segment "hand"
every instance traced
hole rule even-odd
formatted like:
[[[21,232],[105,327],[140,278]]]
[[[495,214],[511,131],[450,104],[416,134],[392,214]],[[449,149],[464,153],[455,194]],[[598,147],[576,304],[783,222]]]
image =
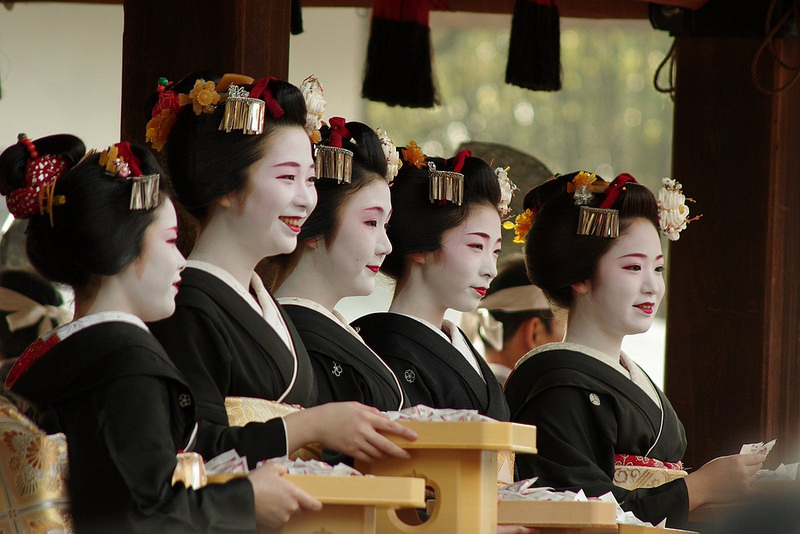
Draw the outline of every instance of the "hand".
[[[300,510],[320,511],[323,505],[316,499],[287,480],[282,476],[288,472],[285,466],[271,461],[267,463],[251,472],[248,476],[253,488],[255,507],[255,515],[257,527],[261,531],[280,527],[286,523],[294,513]]]
[[[693,473],[687,476],[685,480],[689,496],[689,506],[691,510],[703,504],[733,501],[750,491],[751,485],[755,480],[755,474],[762,466],[766,455],[760,454],[737,454],[717,458],[709,462]]]
[[[291,451],[310,442],[319,442],[327,448],[352,456],[357,460],[368,463],[389,456],[407,459],[411,456],[397,445],[381,434],[381,432],[394,434],[410,441],[417,439],[416,432],[398,423],[393,421],[376,409],[356,402],[326,403],[285,416]]]

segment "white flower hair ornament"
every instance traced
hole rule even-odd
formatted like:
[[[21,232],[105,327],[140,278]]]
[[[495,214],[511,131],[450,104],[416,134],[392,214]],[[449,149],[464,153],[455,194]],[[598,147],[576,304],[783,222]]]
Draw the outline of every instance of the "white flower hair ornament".
[[[682,185],[677,181],[665,176],[662,180],[662,187],[659,191],[657,200],[658,206],[658,214],[659,224],[662,234],[672,241],[677,241],[680,237],[680,232],[684,230],[690,222],[698,220],[702,215],[689,218],[689,208],[685,202],[695,202],[690,198],[686,198],[682,191]]]
[[[302,83],[300,88],[304,98],[307,112],[306,119],[305,130],[313,143],[318,143],[321,139],[320,129],[322,125],[322,116],[326,108],[327,103],[323,95],[323,89],[321,84],[317,78],[312,75],[306,78]]]
[[[386,132],[380,128],[376,128],[376,133],[380,141],[387,163],[387,171],[386,180],[390,185],[397,175],[403,164],[395,145]]]
[[[500,188],[501,194],[501,198],[497,207],[502,217],[506,217],[511,212],[510,203],[514,194],[518,189],[516,185],[512,182],[508,176],[508,171],[511,167],[497,167],[495,170]]]

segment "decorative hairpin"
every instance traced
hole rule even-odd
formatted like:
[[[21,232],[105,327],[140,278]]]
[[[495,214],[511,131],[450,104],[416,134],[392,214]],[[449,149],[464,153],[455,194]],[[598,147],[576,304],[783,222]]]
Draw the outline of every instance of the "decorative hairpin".
[[[517,215],[513,223],[510,221],[506,221],[502,224],[504,229],[514,229],[515,235],[513,242],[519,244],[523,244],[526,236],[532,225],[533,220],[536,214],[537,213],[529,208]]]
[[[400,158],[396,147],[385,131],[380,128],[376,128],[376,133],[380,141],[387,163],[387,173],[386,178],[387,182],[391,184],[394,179],[397,175],[403,164]]]
[[[317,178],[335,179],[339,183],[351,183],[352,169],[354,153],[350,150],[343,148],[343,142],[352,135],[346,127],[346,120],[341,117],[331,117],[330,122],[329,140],[327,145],[319,144],[315,145],[315,162]]]
[[[8,194],[6,199],[9,212],[17,219],[27,218],[37,213],[41,215],[49,215],[51,228],[54,224],[52,207],[65,204],[67,198],[63,195],[55,195],[54,191],[57,181],[68,169],[67,159],[62,156],[50,154],[40,156],[33,142],[22,132],[18,137],[18,142],[24,146],[28,152],[28,160],[25,171],[26,186],[15,189]]]
[[[682,191],[682,185],[676,180],[665,177],[662,180],[662,187],[659,191],[657,200],[658,206],[658,216],[659,224],[662,234],[672,241],[677,241],[680,237],[680,232],[684,230],[690,222],[698,220],[702,215],[689,218],[689,208],[685,201],[694,202],[693,199],[685,197]]]
[[[229,84],[223,117],[218,129],[229,133],[233,130],[241,130],[244,135],[259,135],[263,133],[266,104],[262,99],[250,97],[248,90],[235,84]]]
[[[132,151],[128,142],[120,142],[100,152],[98,163],[110,176],[122,178],[132,182],[132,188],[129,206],[129,210],[148,210],[157,207],[159,202],[159,189],[160,175],[156,173],[144,175],[141,173],[139,160]]]
[[[510,205],[514,192],[518,190],[517,186],[512,182],[508,176],[508,171],[511,167],[497,167],[495,171],[501,191],[501,198],[497,207],[501,217],[506,217],[511,210]]]
[[[464,174],[459,172],[463,166],[465,158],[471,156],[471,152],[465,150],[458,153],[455,158],[454,171],[438,170],[434,162],[428,160],[429,188],[429,198],[430,202],[444,203],[448,201],[460,206],[463,202],[464,180]]]
[[[577,234],[611,238],[619,237],[619,211],[612,208],[621,192],[626,189],[626,184],[630,182],[637,183],[633,176],[624,173],[619,175],[609,184],[592,174],[581,172],[573,179],[576,195],[579,187],[585,187],[590,189],[588,198],[585,202],[590,202],[592,192],[605,191],[605,198],[598,208],[595,208],[580,204]],[[579,183],[574,183],[577,178]],[[586,189],[582,194],[586,195]]]
[[[322,117],[326,107],[327,103],[323,95],[323,88],[319,80],[312,75],[304,79],[300,87],[302,93],[306,104],[306,117],[305,130],[312,142],[313,143],[319,143],[321,139],[320,129],[322,125]]]
[[[408,164],[420,169],[424,167],[426,161],[426,157],[419,146],[414,140],[410,140],[405,148],[401,148],[400,152],[403,160]]]

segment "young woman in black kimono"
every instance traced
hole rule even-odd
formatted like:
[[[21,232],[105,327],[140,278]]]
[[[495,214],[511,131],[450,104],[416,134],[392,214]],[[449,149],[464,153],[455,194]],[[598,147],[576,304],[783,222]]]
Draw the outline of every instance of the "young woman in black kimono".
[[[163,191],[167,184],[148,150],[121,142],[105,152],[84,157],[84,144],[76,137],[61,134],[32,142],[25,137],[0,155],[0,191],[6,196],[10,212],[19,218],[30,218],[27,233],[27,251],[33,265],[44,277],[75,289],[75,320],[42,336],[26,350],[9,373],[7,386],[42,409],[42,424],[48,432],[64,432],[68,439],[71,506],[77,532],[255,532],[257,528],[281,526],[298,507],[317,509],[321,504],[279,476],[286,469],[275,465],[255,470],[249,477],[195,491],[172,483],[177,451],[191,449],[196,403],[187,382],[143,323],[171,315],[184,260],[176,248],[177,223],[174,207]]]
[[[336,180],[337,168],[322,164],[317,170],[317,207],[303,226],[298,238],[299,246],[293,254],[276,258],[270,268],[275,273],[276,297],[298,330],[315,369],[319,403],[353,400],[386,411],[402,409],[406,404],[398,379],[386,363],[365,344],[359,335],[333,308],[344,297],[370,295],[374,289],[378,270],[391,247],[385,231],[391,212],[389,181],[397,171],[398,154],[390,140],[384,136],[386,151],[379,135],[367,125],[335,117],[330,119],[330,126],[322,127],[322,140],[316,150],[331,152],[334,147],[352,151],[352,172],[349,180]],[[387,156],[394,159],[393,174],[388,174]]]
[[[234,448],[253,465],[261,459],[284,455],[314,441],[365,461],[386,453],[406,457],[406,453],[377,431],[390,431],[414,438],[414,433],[371,408],[355,403],[322,405],[263,423],[250,423],[243,427],[229,427],[224,401],[226,397],[249,397],[313,407],[316,397],[313,370],[302,341],[292,323],[265,288],[254,269],[262,258],[293,252],[298,235],[316,203],[315,168],[306,122],[306,103],[300,90],[290,83],[269,77],[255,82],[239,75],[230,85],[231,77],[199,72],[161,90],[153,115],[175,113],[174,124],[166,138],[165,155],[179,203],[200,222],[201,230],[187,261],[174,315],[150,326],[179,369],[185,374],[197,398],[200,423],[197,451],[209,457]]]
[[[444,317],[446,310],[471,311],[475,309],[495,275],[501,240],[501,189],[498,177],[487,163],[464,152],[451,159],[427,158],[415,149],[407,148],[403,151],[405,162],[391,188],[392,222],[387,232],[393,249],[380,268],[397,282],[389,312],[371,314],[358,319],[353,324],[370,347],[388,363],[400,380],[410,405],[423,404],[436,408],[474,409],[485,415],[507,421],[509,413],[502,391],[491,370],[460,329]],[[431,180],[447,179],[439,171],[458,173],[463,177],[463,202],[429,198]],[[435,165],[435,172],[429,169],[428,164]]]
[[[689,510],[707,502],[725,501],[748,487],[764,457],[760,455],[737,455],[719,458],[683,478],[677,478],[657,487],[628,490],[614,485],[631,465],[678,469],[686,446],[685,430],[668,400],[636,363],[620,350],[623,337],[649,329],[665,290],[663,276],[664,263],[659,235],[659,219],[675,239],[687,212],[660,213],[654,194],[627,175],[620,175],[610,185],[585,172],[559,176],[533,189],[525,198],[523,219],[534,220],[525,239],[526,263],[530,279],[542,289],[553,306],[568,311],[565,341],[538,347],[519,360],[504,387],[513,421],[536,425],[538,455],[516,455],[520,478],[538,477],[537,484],[562,489],[583,489],[590,497],[612,491],[622,505],[643,520],[657,523],[666,518],[668,526],[685,526]],[[672,202],[665,195],[664,205],[683,204],[683,197],[674,187],[662,194],[673,195]]]

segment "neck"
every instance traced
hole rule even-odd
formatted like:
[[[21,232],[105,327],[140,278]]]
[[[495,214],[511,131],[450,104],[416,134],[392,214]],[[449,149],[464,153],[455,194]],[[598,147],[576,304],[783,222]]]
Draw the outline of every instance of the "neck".
[[[130,313],[135,315],[128,301],[126,294],[117,283],[117,279],[113,276],[109,277],[101,277],[97,285],[97,290],[89,297],[84,296],[80,298],[76,293],[75,310],[74,320],[85,316],[97,313],[113,311]]]
[[[325,275],[327,271],[316,264],[312,249],[305,249],[302,254],[295,268],[288,277],[274,292],[275,297],[294,297],[306,299],[316,302],[332,312],[336,304],[347,295],[340,295],[334,285],[329,283]]]
[[[188,259],[206,262],[222,268],[230,273],[245,288],[249,287],[251,274],[260,260],[269,254],[255,248],[228,225],[225,216],[226,212],[221,216],[212,215],[211,219],[203,229]]]
[[[416,264],[412,264],[407,277],[400,290],[396,291],[389,310],[391,312],[400,313],[423,319],[439,328],[442,328],[446,308],[434,300],[433,294],[425,283],[419,268]]]
[[[579,305],[570,308],[564,341],[570,343],[575,343],[593,348],[613,357],[618,357],[620,354],[622,341],[624,336],[610,332],[602,328],[602,321],[592,316]]]
[[[509,368],[513,368],[517,360],[527,352],[525,349],[517,347],[514,343],[514,339],[513,338],[504,343],[504,347],[502,351],[496,351],[490,347],[486,347],[485,352],[485,358],[487,362],[499,364],[503,365]]]

